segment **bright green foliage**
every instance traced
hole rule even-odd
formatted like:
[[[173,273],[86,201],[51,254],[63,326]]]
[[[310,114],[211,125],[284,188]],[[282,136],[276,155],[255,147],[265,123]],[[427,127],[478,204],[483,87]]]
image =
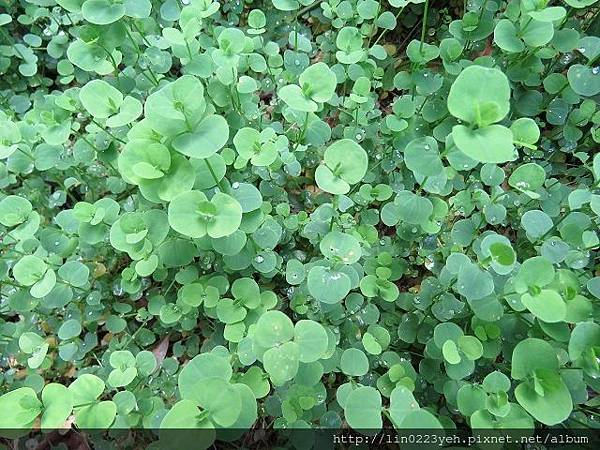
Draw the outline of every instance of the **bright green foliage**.
[[[429,0],[18,0],[0,4],[0,438],[20,438],[31,430],[76,427],[91,439],[104,429],[98,448],[320,448],[323,443],[302,430],[351,428],[370,436],[390,426],[403,433],[418,430],[453,435],[455,429],[484,435],[492,429],[530,435],[537,429],[599,428],[600,375],[600,151],[600,1],[592,0],[433,1]],[[147,440],[129,445],[140,429],[150,430]]]
[[[344,139],[334,143],[327,148],[324,153],[324,164],[318,166],[315,172],[315,179],[319,187],[325,191],[334,194],[346,194],[350,190],[350,186],[355,184],[362,180],[367,170],[368,162],[367,154],[361,146],[355,142],[349,139]]]
[[[168,208],[169,223],[174,230],[182,234],[195,238],[199,238],[208,235],[213,238],[218,238],[230,235],[237,230],[240,225],[242,217],[242,208],[235,198],[218,191],[209,201],[201,191],[190,191],[181,194],[174,198]]]

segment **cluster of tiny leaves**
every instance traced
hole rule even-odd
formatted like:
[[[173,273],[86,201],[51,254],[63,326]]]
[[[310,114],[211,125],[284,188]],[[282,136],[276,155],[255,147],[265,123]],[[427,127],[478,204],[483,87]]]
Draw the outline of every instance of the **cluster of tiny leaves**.
[[[600,3],[596,0],[477,0],[444,2],[424,0],[235,0],[0,0],[0,427],[13,435],[74,424],[81,428],[203,429],[190,444],[165,440],[176,448],[207,448],[217,441],[234,441],[257,424],[282,432],[294,447],[307,448],[312,442],[294,438],[293,429],[347,427],[369,433],[383,428],[533,428],[541,426],[598,427],[600,396],[600,281],[598,261],[600,212]]]

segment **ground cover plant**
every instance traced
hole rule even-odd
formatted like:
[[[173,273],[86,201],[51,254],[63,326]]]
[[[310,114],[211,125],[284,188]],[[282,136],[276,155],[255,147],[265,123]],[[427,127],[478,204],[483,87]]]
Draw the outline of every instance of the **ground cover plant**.
[[[382,428],[413,429],[574,428],[598,428],[600,396],[599,250],[600,196],[600,3],[594,0],[475,0],[463,1],[289,0],[258,1],[166,0],[0,0],[0,410],[0,435],[12,437],[62,427],[106,430],[105,439],[127,443],[128,429],[151,428],[159,444],[170,428],[201,428],[193,447],[283,445],[306,448],[313,442],[293,433],[309,427],[348,428],[373,434]]]

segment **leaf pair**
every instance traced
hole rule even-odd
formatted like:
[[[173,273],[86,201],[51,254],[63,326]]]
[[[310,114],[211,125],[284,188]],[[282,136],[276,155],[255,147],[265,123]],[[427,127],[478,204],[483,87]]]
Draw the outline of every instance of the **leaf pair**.
[[[510,110],[510,87],[506,75],[500,70],[474,65],[468,67],[462,71],[452,85],[448,98],[448,110],[455,117],[471,125],[455,125],[452,130],[452,139],[459,150],[476,161],[487,163],[501,163],[513,160],[517,157],[513,143],[513,135],[510,129],[496,123],[505,118]]]

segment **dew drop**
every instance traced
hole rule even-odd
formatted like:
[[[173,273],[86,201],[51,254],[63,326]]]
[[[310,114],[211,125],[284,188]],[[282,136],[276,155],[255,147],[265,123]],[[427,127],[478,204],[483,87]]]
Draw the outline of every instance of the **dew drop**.
[[[569,64],[573,59],[573,55],[570,53],[566,53],[561,59],[562,64],[567,65],[565,64]]]
[[[234,189],[238,189],[240,185],[240,183],[239,182],[235,182],[232,184],[232,188]]]
[[[264,257],[260,255],[259,255],[255,257],[255,262],[260,264],[261,263],[264,261]]]
[[[119,296],[123,295],[123,289],[120,285],[119,283],[115,283],[115,284],[113,287],[112,291],[115,296]]]
[[[596,75],[600,74],[600,66],[596,66],[592,68],[592,74]]]

